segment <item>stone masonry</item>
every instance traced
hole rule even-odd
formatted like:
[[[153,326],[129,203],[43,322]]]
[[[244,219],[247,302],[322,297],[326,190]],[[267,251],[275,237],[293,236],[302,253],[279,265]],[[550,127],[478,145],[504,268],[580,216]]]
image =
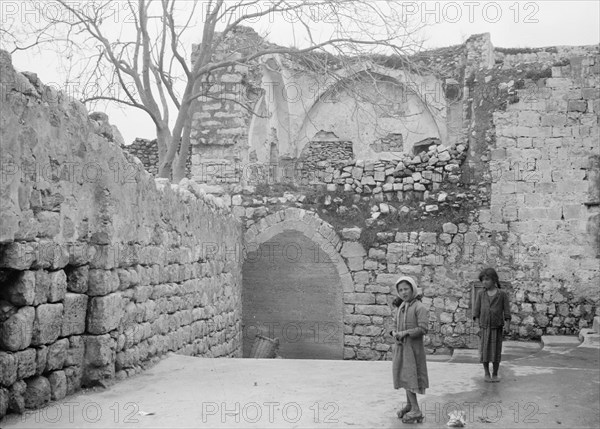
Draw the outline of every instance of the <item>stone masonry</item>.
[[[238,250],[241,243],[241,226],[218,199],[204,193],[192,182],[171,185],[165,180],[156,180],[141,167],[140,160],[124,153],[102,132],[107,118],[89,117],[83,105],[43,85],[33,73],[16,73],[6,52],[0,51],[0,68],[3,84],[0,118],[1,171],[0,264],[0,418],[8,412],[21,413],[73,393],[82,387],[110,382],[136,373],[171,352],[201,356],[240,356],[241,308],[241,269],[236,252],[221,254],[211,250],[216,241]]]
[[[479,337],[469,318],[480,269],[495,266],[512,302],[511,336],[516,339],[539,339],[542,335],[573,334],[588,326],[599,312],[600,204],[600,63],[598,47],[572,47],[517,51],[494,49],[485,37],[473,37],[460,50],[460,61],[445,60],[440,80],[458,82],[460,102],[449,107],[444,120],[458,129],[417,155],[409,151],[386,158],[359,159],[343,139],[337,149],[329,142],[304,145],[312,167],[303,170],[299,158],[276,163],[283,173],[256,175],[241,162],[250,118],[222,97],[211,115],[206,134],[197,129],[192,156],[192,178],[175,185],[151,177],[136,158],[124,155],[102,130],[105,124],[89,117],[82,107],[43,86],[33,74],[15,73],[6,54],[2,56],[2,72],[11,87],[2,93],[2,150],[13,157],[2,161],[0,361],[0,412],[20,412],[103,380],[126,377],[170,351],[205,356],[240,356],[241,270],[247,245],[257,246],[287,230],[299,231],[319,246],[336,268],[343,291],[344,358],[349,359],[390,359],[390,341],[385,335],[392,322],[393,283],[401,274],[413,275],[424,290],[423,302],[430,307],[430,329],[425,342],[430,353],[447,353],[450,348],[475,347]],[[215,173],[219,199],[205,193],[193,174],[208,166],[227,169]],[[240,79],[251,70],[240,66],[225,79]],[[337,157],[318,158],[318,144]],[[224,126],[236,133],[218,132]]]
[[[388,286],[398,274],[414,274],[425,288],[425,302],[431,306],[431,330],[427,340],[430,351],[475,345],[477,329],[470,326],[469,317],[472,295],[480,268],[495,266],[511,296],[513,315],[512,336],[525,339],[554,334],[574,334],[589,325],[598,308],[600,237],[600,153],[599,138],[600,66],[598,47],[557,47],[530,49],[494,49],[483,35],[471,37],[464,46],[419,55],[423,64],[435,66],[437,56],[443,58],[437,72],[457,82],[461,113],[453,117],[463,137],[451,145],[441,140],[417,156],[406,152],[394,159],[350,159],[344,162],[329,155],[331,143],[311,142],[304,148],[312,155],[309,168],[304,157],[276,166],[283,171],[273,173],[272,166],[233,164],[229,161],[211,170],[210,178],[230,177],[212,190],[222,193],[225,202],[244,223],[246,228],[268,228],[271,216],[279,217],[291,207],[315,213],[338,235],[340,253],[346,241],[354,242],[355,254],[341,253],[355,282],[352,290],[345,290],[346,316],[346,354],[347,358],[376,359],[385,358],[390,346],[378,335],[391,319],[386,308],[392,299]],[[370,305],[382,305],[378,314],[370,314]],[[233,178],[242,176],[250,186],[241,185]],[[320,159],[312,147],[326,148]],[[195,179],[203,183],[206,175]],[[277,189],[287,184],[286,192]]]

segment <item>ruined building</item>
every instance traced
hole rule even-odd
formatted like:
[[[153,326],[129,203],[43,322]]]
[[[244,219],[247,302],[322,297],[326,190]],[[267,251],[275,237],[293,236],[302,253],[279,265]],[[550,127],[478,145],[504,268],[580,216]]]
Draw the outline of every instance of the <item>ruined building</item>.
[[[478,35],[457,46],[426,52],[408,59],[376,57],[355,64],[317,55],[304,58],[273,56],[256,63],[234,66],[217,74],[191,115],[194,123],[188,178],[176,185],[151,176],[156,160],[152,145],[140,140],[123,152],[101,117],[88,115],[83,106],[40,82],[35,74],[15,72],[7,52],[0,55],[3,80],[0,144],[2,153],[0,246],[0,413],[21,412],[106,380],[126,378],[172,351],[191,355],[243,357],[258,332],[280,338],[283,358],[389,359],[393,283],[403,273],[415,277],[424,291],[423,303],[430,307],[430,329],[425,342],[429,353],[447,353],[453,348],[473,347],[478,341],[470,312],[480,269],[495,266],[512,301],[512,337],[526,340],[554,334],[576,334],[598,314],[600,183],[599,122],[600,102],[600,61],[598,47],[563,47],[516,50],[493,48],[489,35]],[[235,32],[220,56],[263,43],[254,32]]]

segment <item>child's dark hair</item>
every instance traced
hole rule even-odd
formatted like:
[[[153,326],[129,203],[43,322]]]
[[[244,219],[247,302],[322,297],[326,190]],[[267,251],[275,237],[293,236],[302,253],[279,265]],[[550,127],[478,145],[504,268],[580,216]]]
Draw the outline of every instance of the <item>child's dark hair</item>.
[[[485,268],[480,272],[479,277],[478,277],[481,282],[484,277],[490,278],[496,285],[499,289],[501,287],[500,284],[498,275],[496,271],[492,268]]]
[[[394,307],[400,307],[403,301],[400,297],[395,297],[395,298],[392,303]]]

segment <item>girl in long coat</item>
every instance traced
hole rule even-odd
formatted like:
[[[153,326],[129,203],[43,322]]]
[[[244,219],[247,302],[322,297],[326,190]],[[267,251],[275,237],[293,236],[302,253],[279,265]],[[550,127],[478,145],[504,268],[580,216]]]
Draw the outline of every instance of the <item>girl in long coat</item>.
[[[473,318],[475,323],[479,323],[480,331],[480,362],[483,364],[485,373],[484,378],[485,382],[500,382],[498,371],[501,359],[503,335],[503,329],[508,331],[511,318],[510,306],[508,294],[500,289],[500,285],[498,276],[495,270],[491,268],[486,268],[480,273],[479,278],[484,287],[477,295],[473,311]],[[494,372],[490,375],[489,363],[492,362]]]
[[[420,292],[414,279],[410,277],[401,277],[396,282],[396,292],[402,301],[397,310],[395,320],[395,330],[391,332],[395,340],[393,355],[393,381],[395,390],[403,387],[406,391],[407,405],[397,413],[404,423],[423,422],[423,417],[417,399],[417,394],[424,394],[429,385],[423,337],[427,331],[429,315],[429,311],[420,301]]]

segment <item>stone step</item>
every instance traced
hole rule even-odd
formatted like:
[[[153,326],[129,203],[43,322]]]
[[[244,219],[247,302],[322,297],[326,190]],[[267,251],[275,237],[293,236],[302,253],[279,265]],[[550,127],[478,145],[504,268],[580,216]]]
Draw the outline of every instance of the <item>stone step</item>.
[[[430,354],[425,356],[427,361],[436,362],[447,362],[451,360],[452,356],[453,355],[447,354]]]
[[[580,345],[580,341],[578,336],[553,335],[552,335],[546,335],[541,337],[543,348],[554,347],[568,348],[572,347],[576,347]]]
[[[507,361],[523,358],[534,354],[542,349],[542,345],[540,342],[528,341],[504,341],[502,348],[502,360]],[[454,349],[454,350],[449,362],[474,363],[479,363],[479,351],[476,349]]]
[[[479,363],[479,351],[475,349],[454,349],[452,356],[449,361],[451,362],[472,363]]]
[[[600,349],[600,334],[593,330],[594,329],[585,328],[580,331],[579,336],[581,343],[578,347],[589,348]]]

